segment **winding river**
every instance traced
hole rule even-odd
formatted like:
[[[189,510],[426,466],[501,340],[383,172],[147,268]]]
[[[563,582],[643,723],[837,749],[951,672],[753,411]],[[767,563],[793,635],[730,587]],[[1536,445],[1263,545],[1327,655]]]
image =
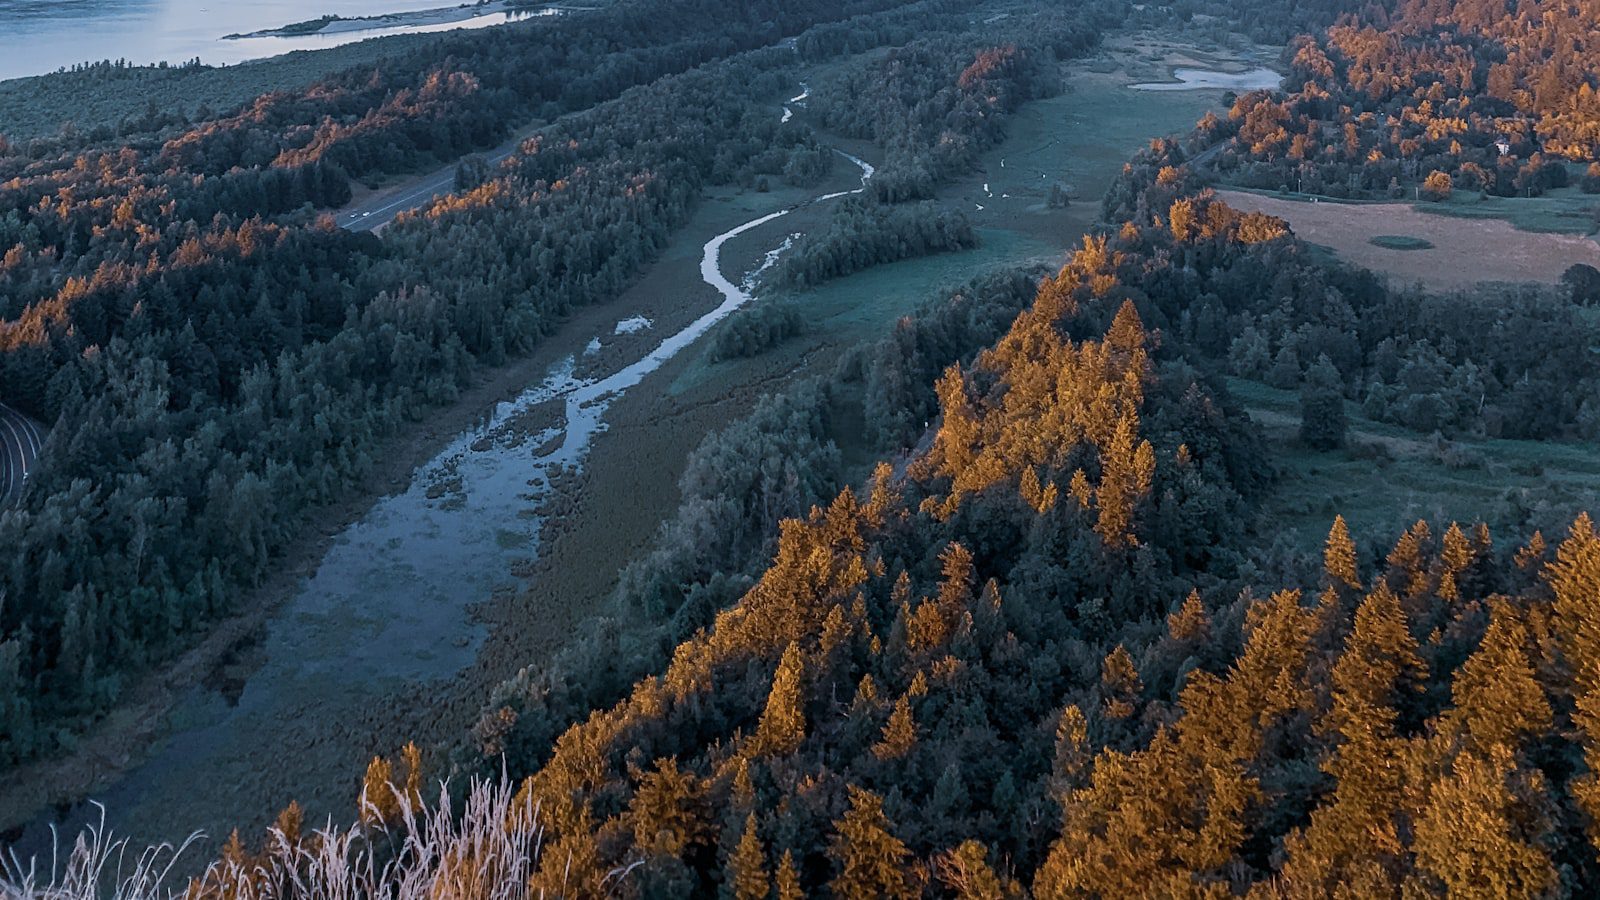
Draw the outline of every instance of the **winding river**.
[[[663,340],[642,357],[606,377],[578,378],[578,354],[567,356],[539,383],[498,408],[484,424],[458,436],[438,455],[415,472],[407,491],[379,500],[363,518],[346,528],[298,593],[268,620],[256,668],[230,705],[217,690],[195,688],[173,713],[171,733],[145,760],[95,799],[104,803],[112,824],[138,822],[154,834],[134,834],[135,839],[173,839],[228,807],[232,790],[242,798],[302,796],[294,777],[312,763],[285,755],[281,766],[264,766],[263,748],[292,748],[308,742],[350,739],[336,724],[355,711],[379,708],[404,685],[450,677],[471,663],[487,635],[469,609],[509,583],[513,567],[535,553],[543,513],[534,513],[564,471],[581,467],[610,404],[751,299],[756,279],[796,239],[792,234],[737,284],[724,275],[719,257],[726,242],[791,213],[797,206],[760,216],[716,236],[703,246],[700,276],[724,298],[720,304]],[[524,425],[535,406],[559,402],[559,420],[534,432]],[[817,196],[812,204],[862,192],[875,172],[872,164],[840,152],[861,170],[861,187]],[[39,852],[42,824],[24,842],[24,852]],[[98,818],[98,811],[82,805],[68,819]],[[645,328],[643,319],[624,323]]]

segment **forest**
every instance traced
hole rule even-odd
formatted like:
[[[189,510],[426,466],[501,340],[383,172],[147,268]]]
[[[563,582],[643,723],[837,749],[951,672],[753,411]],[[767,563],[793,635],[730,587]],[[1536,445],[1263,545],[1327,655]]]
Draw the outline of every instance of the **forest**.
[[[1573,163],[1592,164],[1600,150],[1600,86],[1595,74],[1593,36],[1600,27],[1600,8],[1592,3],[1452,3],[1405,0],[1386,12],[1348,20],[1324,31],[1295,39],[1284,95],[1254,93],[1240,98],[1225,118],[1215,117],[1201,124],[1202,140],[1221,149],[1211,165],[1231,180],[1259,188],[1285,188],[1343,198],[1446,196],[1452,189],[1528,198],[1581,179],[1587,190],[1600,190],[1600,182]]]
[[[1342,448],[1349,409],[1417,435],[1573,442],[1600,440],[1599,332],[1581,272],[1561,288],[1497,286],[1445,295],[1393,284],[1306,245],[1282,219],[1232,209],[1212,190],[1217,180],[1362,198],[1462,188],[1525,196],[1558,186],[1595,159],[1598,3],[1263,2],[1238,24],[1256,38],[1290,40],[1286,92],[1245,94],[1183,136],[1136,152],[1060,268],[993,272],[938,293],[821,376],[786,385],[693,452],[680,482],[683,503],[621,576],[609,613],[493,691],[472,731],[443,746],[397,748],[359,776],[363,831],[389,860],[406,857],[425,779],[508,778],[516,793],[488,830],[540,834],[541,853],[519,877],[544,897],[802,897],[1585,897],[1600,881],[1600,538],[1590,512],[1560,521],[1418,521],[1396,533],[1358,533],[1331,511],[1319,552],[1287,552],[1263,512],[1283,485],[1278,450],[1229,386],[1238,379],[1299,393],[1298,452]],[[16,547],[0,598],[0,763],[69,745],[71,728],[110,705],[126,678],[171,653],[272,565],[298,517],[360,474],[377,439],[459,392],[478,368],[526,351],[564,312],[618,292],[684,220],[705,186],[813,181],[832,153],[815,129],[782,127],[761,99],[784,95],[796,53],[769,46],[782,32],[808,60],[892,47],[842,66],[811,100],[818,126],[882,150],[882,172],[774,270],[775,292],[724,323],[708,351],[719,361],[758,355],[804,330],[803,288],[883,262],[972,244],[971,224],[938,204],[937,191],[1004,136],[1008,112],[1059,89],[1059,62],[1088,51],[1118,11],[1047,4],[981,40],[940,24],[958,2],[861,3],[744,4],[719,38],[639,26],[601,66],[573,51],[570,81],[506,62],[515,35],[461,43],[411,82],[386,65],[203,123],[152,122],[145,144],[34,142],[0,162],[2,316],[0,388],[54,424],[47,463],[0,530]],[[340,233],[315,208],[339,201],[355,172],[406,170],[502,140],[500,105],[558,120],[459,194],[399,219],[382,239]],[[330,846],[289,807],[268,834],[236,835],[192,897],[280,897],[308,873],[279,863],[287,846],[309,861]],[[1180,24],[1239,14],[1238,4],[1187,1],[1161,14]],[[613,13],[639,23],[681,0],[637,0]],[[852,433],[876,464],[848,462],[842,435]]]
[[[531,884],[563,896],[604,896],[609,874],[626,865],[629,896],[1100,896],[1553,895],[1578,893],[1597,876],[1591,768],[1596,761],[1590,625],[1600,577],[1600,536],[1583,516],[1564,534],[1495,538],[1484,525],[1419,522],[1388,542],[1331,520],[1324,553],[1282,561],[1263,556],[1251,514],[1273,485],[1264,443],[1227,391],[1176,339],[1150,295],[1177,263],[1178,238],[1130,223],[1113,237],[1089,239],[1058,274],[963,288],[841,367],[833,391],[879,367],[868,359],[922,359],[912,372],[938,423],[924,449],[897,463],[893,450],[858,489],[817,497],[837,466],[817,385],[800,386],[701,449],[685,478],[686,505],[649,561],[630,570],[621,593],[636,604],[563,662],[522,676],[498,690],[453,766],[509,767],[551,841]],[[1296,247],[1282,227],[1213,212],[1215,253],[1195,263],[1204,276],[1253,267]],[[810,503],[810,511],[781,521],[771,556],[713,538],[718,522],[764,524]],[[974,353],[940,338],[1005,318],[1020,284],[1037,284],[1027,306]],[[367,796],[383,796],[399,758],[368,769]],[[751,574],[718,560],[769,559]],[[645,654],[641,675],[614,666]],[[722,532],[746,542],[759,526]]]
[[[758,100],[786,88],[798,54],[772,45],[817,23],[872,19],[853,39],[906,40],[911,27],[960,7],[956,1],[748,4],[707,32],[699,6],[679,0],[638,0],[540,29],[497,29],[418,46],[413,57],[334,75],[300,93],[268,94],[229,114],[196,124],[153,119],[106,143],[67,136],[1,147],[0,167],[0,394],[53,428],[43,458],[19,505],[0,514],[0,540],[8,549],[0,591],[0,765],[72,745],[73,734],[115,702],[132,678],[183,647],[265,576],[307,511],[338,498],[369,469],[376,441],[454,397],[478,369],[525,351],[567,311],[618,292],[687,216],[704,184],[748,184],[822,152],[809,129],[783,129]],[[501,141],[518,116],[570,114],[526,143],[489,182],[395,223],[382,241],[340,230],[318,209],[346,201],[353,178],[432,165]],[[801,42],[814,55],[859,47],[830,30]]]

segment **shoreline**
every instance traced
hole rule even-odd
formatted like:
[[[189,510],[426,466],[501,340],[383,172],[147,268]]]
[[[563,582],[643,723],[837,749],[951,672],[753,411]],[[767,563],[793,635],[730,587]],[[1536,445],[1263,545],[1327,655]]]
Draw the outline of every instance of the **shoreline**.
[[[269,38],[300,38],[409,27],[452,24],[499,13],[510,14],[521,12],[540,15],[550,14],[544,4],[526,2],[522,0],[478,0],[478,2],[406,12],[380,14],[369,16],[345,17],[334,15],[251,32],[224,35],[221,39],[230,41]]]

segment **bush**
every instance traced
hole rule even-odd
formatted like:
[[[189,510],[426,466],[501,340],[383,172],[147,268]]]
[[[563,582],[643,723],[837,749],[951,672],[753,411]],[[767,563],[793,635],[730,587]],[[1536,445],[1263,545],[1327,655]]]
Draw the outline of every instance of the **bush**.
[[[1453,183],[1450,175],[1442,171],[1433,171],[1424,181],[1421,192],[1422,196],[1430,201],[1439,202],[1449,198],[1453,189]]]

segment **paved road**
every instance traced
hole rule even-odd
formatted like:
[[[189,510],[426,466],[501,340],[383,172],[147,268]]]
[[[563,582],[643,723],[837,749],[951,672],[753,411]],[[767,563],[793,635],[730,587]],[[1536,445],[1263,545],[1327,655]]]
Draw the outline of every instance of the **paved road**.
[[[367,200],[352,206],[337,215],[336,221],[339,226],[354,232],[372,232],[388,224],[401,213],[422,207],[436,197],[454,193],[456,164],[447,167],[426,175],[398,190],[382,191]],[[513,153],[525,138],[521,134],[483,156],[492,169]]]
[[[37,457],[43,438],[37,426],[30,420],[12,408],[0,402],[0,506],[5,506],[21,493],[25,480]]]

